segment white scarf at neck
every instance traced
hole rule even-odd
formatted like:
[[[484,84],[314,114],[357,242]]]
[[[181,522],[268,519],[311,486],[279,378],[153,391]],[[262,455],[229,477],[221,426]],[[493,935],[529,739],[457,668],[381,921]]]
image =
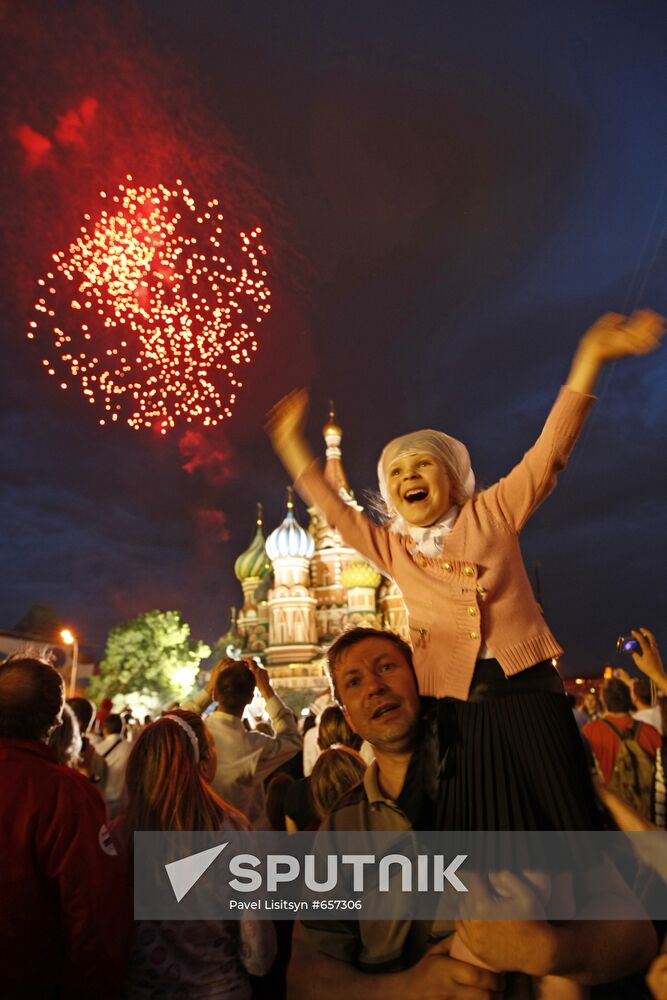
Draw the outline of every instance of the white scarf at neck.
[[[395,518],[391,525],[391,530],[411,539],[413,544],[409,547],[413,556],[418,553],[430,558],[438,558],[442,553],[445,539],[452,531],[461,508],[454,504],[441,519],[433,525],[421,527],[411,525],[401,517]]]

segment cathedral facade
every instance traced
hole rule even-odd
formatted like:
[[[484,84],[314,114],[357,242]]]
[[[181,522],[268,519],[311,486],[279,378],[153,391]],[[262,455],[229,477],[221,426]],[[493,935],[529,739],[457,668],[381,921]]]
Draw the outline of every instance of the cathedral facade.
[[[237,615],[233,612],[229,640],[244,655],[259,656],[268,669],[277,688],[321,689],[325,683],[322,659],[324,650],[343,631],[358,626],[392,629],[408,640],[407,614],[398,588],[358,553],[344,543],[338,532],[328,525],[316,508],[308,509],[309,523],[306,530],[295,518],[292,490],[288,489],[284,521],[265,538],[261,506],[258,510],[255,535],[248,549],[236,559],[234,570],[243,592],[243,605]],[[332,411],[323,431],[326,448],[325,477],[346,503],[362,511],[350,488],[343,468],[341,449],[342,432]]]

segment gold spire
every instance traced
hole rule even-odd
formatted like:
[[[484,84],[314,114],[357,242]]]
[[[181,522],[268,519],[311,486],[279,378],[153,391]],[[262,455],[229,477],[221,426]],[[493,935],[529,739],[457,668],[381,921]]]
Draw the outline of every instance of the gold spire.
[[[294,506],[293,497],[293,488],[290,484],[287,488],[287,503],[286,501],[287,510],[289,511],[293,510]]]
[[[258,527],[262,527],[263,523],[263,506],[262,502],[257,502],[256,507],[256,523]]]
[[[332,435],[336,437],[340,440],[342,436],[342,430],[337,423],[336,420],[335,408],[333,400],[329,400],[329,409],[328,420],[323,429],[325,440]]]
[[[337,491],[344,490],[349,494],[349,487],[342,463],[342,454],[340,446],[344,430],[336,422],[336,415],[333,400],[329,400],[329,419],[323,429],[324,438],[326,443],[326,461],[324,473],[325,477],[331,486]]]

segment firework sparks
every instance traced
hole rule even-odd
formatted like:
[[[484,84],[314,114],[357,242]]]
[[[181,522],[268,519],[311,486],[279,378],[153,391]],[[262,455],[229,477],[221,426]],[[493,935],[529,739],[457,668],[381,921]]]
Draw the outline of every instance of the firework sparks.
[[[87,214],[78,237],[66,249],[53,253],[53,269],[38,280],[39,294],[26,337],[51,344],[42,362],[51,377],[59,377],[62,390],[76,384],[90,403],[104,408],[98,423],[125,420],[133,429],[156,428],[163,434],[180,422],[212,427],[230,415],[242,382],[240,374],[258,348],[255,329],[270,311],[270,295],[260,226],[240,235],[230,251],[222,247],[230,238],[223,233],[223,213],[217,199],[210,199],[201,210],[181,179],[172,186],[136,187],[130,174],[113,195],[100,192],[103,205],[96,220]]]

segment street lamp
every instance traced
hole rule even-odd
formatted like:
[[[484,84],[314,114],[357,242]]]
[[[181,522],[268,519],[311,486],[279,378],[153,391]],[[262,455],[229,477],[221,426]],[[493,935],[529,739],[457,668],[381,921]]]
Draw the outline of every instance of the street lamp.
[[[70,677],[70,689],[69,698],[75,697],[78,662],[78,654],[79,648],[77,638],[69,629],[65,628],[60,633],[61,637],[66,644],[72,646],[72,661]]]

